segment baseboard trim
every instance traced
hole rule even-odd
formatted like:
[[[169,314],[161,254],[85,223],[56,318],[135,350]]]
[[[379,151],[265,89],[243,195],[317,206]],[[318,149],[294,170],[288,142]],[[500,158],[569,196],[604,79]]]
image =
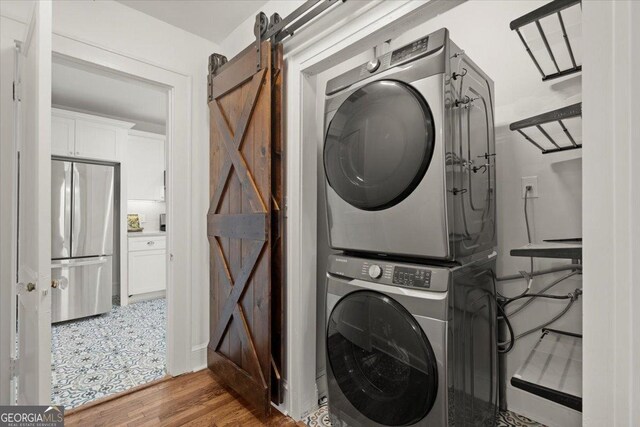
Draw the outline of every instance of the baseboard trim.
[[[207,368],[207,352],[208,342],[206,343],[200,344],[192,346],[191,357],[191,368],[193,372],[199,371]]]

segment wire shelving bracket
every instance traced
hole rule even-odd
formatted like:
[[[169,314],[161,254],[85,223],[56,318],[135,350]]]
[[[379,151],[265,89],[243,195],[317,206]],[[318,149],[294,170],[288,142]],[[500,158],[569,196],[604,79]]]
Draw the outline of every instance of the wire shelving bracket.
[[[515,131],[521,134],[525,139],[531,143],[545,154],[581,148],[583,144],[577,143],[563,122],[563,120],[581,116],[582,112],[582,102],[575,104],[512,123],[509,127],[511,131]],[[556,122],[559,124],[569,143],[564,144],[560,143],[552,138],[542,125]],[[530,137],[523,129],[536,127],[554,147],[547,149]]]
[[[581,4],[581,0],[555,0],[547,4],[514,20],[510,24],[510,28],[517,33],[531,59],[542,76],[543,81],[561,77],[582,71],[582,65],[576,63],[576,61],[571,43],[569,39],[561,12],[566,9],[577,4]],[[557,63],[556,58],[549,44],[548,39],[539,20],[555,14],[557,16],[568,53],[572,63],[572,67],[561,70]],[[546,49],[557,72],[550,74],[545,74],[537,59],[531,50],[520,30],[523,27],[530,24],[535,24]]]

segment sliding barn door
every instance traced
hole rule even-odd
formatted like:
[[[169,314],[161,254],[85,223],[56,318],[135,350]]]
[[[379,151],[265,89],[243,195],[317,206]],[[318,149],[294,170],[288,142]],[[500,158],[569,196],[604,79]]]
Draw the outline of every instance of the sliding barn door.
[[[269,414],[271,395],[272,367],[271,328],[272,320],[272,137],[271,47],[269,42],[262,42],[260,68],[257,68],[257,52],[255,48],[247,50],[222,67],[219,72],[211,76],[209,90],[210,128],[210,206],[207,219],[207,231],[210,248],[210,341],[208,351],[208,366],[227,385],[235,390],[262,414]]]

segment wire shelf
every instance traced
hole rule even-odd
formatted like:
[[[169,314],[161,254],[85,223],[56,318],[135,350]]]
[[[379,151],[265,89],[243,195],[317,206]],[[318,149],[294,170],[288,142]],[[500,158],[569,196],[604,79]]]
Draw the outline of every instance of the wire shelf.
[[[511,30],[516,31],[526,50],[542,77],[543,81],[561,77],[582,71],[582,65],[577,63],[572,45],[565,26],[565,21],[561,12],[570,7],[579,4],[581,5],[581,0],[555,0],[521,17],[514,20],[510,23]],[[567,68],[561,69],[549,43],[548,37],[540,21],[544,18],[548,17],[556,14],[558,20],[565,46],[571,62],[571,66]],[[529,25],[535,25],[556,72],[547,75],[543,70],[538,59],[533,53],[530,47],[522,33],[521,28]]]
[[[575,410],[582,411],[582,336],[575,333],[545,328],[540,338],[522,366],[511,379],[512,386]]]
[[[582,242],[566,241],[545,241],[544,243],[538,244],[529,244],[525,246],[511,250],[510,253],[511,256],[544,258],[557,258],[577,260],[582,260]]]
[[[577,142],[563,121],[569,119],[576,117],[581,117],[582,110],[581,103],[578,103],[512,123],[509,127],[511,131],[515,131],[519,133],[529,142],[546,154],[575,149],[582,148],[582,143]],[[558,123],[566,137],[567,143],[561,143],[552,137],[549,133],[543,126],[552,123]],[[544,148],[541,143],[537,142],[528,134],[522,130],[535,127],[551,144],[553,148]]]

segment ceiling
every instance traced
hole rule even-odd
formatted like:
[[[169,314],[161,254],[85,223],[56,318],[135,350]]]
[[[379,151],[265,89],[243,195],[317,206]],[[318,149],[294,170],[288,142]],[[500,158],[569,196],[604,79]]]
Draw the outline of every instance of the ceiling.
[[[159,1],[139,0],[118,0],[120,3],[187,31],[219,44],[238,26],[267,2],[268,0],[168,0]]]
[[[53,61],[52,68],[52,102],[53,106],[120,119],[136,123],[136,129],[154,132],[164,133],[166,117],[167,90],[150,83],[123,76],[86,65],[78,63],[56,56]]]

